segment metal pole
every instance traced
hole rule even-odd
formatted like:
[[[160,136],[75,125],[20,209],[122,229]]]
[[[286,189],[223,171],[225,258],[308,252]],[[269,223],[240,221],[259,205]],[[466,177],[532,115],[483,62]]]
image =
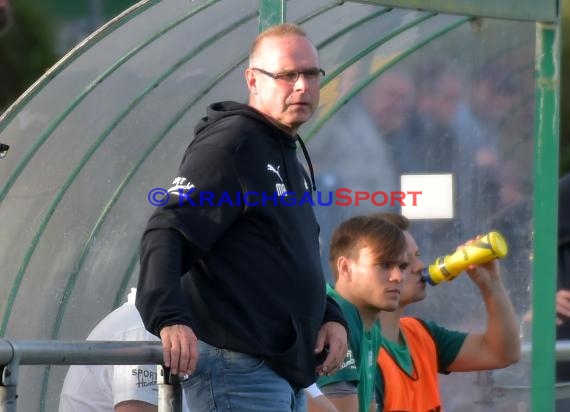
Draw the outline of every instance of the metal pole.
[[[534,142],[534,218],[533,271],[534,277],[532,295],[532,322],[531,397],[531,410],[535,412],[554,411],[555,379],[555,302],[557,263],[557,232],[559,141],[559,102],[560,58],[558,37],[560,32],[555,24],[537,23],[536,30],[536,93]]]
[[[166,368],[161,365],[157,365],[158,385],[158,412],[182,412],[182,400],[183,392],[181,382],[178,376],[170,374],[170,368]]]
[[[17,340],[11,341],[0,339],[0,365],[8,365],[16,355],[20,354],[20,364],[33,365],[48,365],[52,364],[63,365],[81,364],[100,365],[158,364],[162,362],[162,351],[161,342],[139,341],[120,342],[116,341],[49,341]]]
[[[565,161],[561,164],[560,171],[568,170],[570,163],[568,160],[570,157],[570,76],[561,74],[569,73],[570,65],[570,0],[559,0],[559,16],[558,25],[560,32],[559,40],[560,44],[560,114],[559,118],[560,124],[560,159]]]
[[[557,361],[570,361],[570,340],[559,340],[555,342],[555,357]],[[521,344],[521,350],[522,360],[527,360],[531,359],[532,350],[532,346],[529,342],[525,342]],[[544,345],[540,345],[538,349],[544,349]]]
[[[98,341],[11,341],[0,339],[0,412],[16,412],[18,369],[20,365],[51,365],[90,364],[94,365],[115,364],[137,364],[141,363],[158,365],[157,380],[159,391],[159,412],[181,412],[183,391],[180,379],[176,376],[172,376],[160,366],[162,359],[162,347],[160,342],[136,341],[130,342]],[[556,341],[556,359],[561,360],[570,360],[570,341]],[[496,382],[487,380],[484,384],[504,393],[523,389],[528,392],[528,387],[497,387]],[[531,357],[532,349],[531,343],[523,343],[522,348],[523,359],[528,362]],[[565,397],[569,391],[569,384],[560,385],[558,397]],[[490,395],[484,390],[480,394]],[[545,349],[542,344],[539,349]]]
[[[20,353],[8,342],[4,341],[0,342],[3,349],[8,348],[11,352],[11,359],[9,363],[2,365],[0,363],[0,412],[16,412],[17,406],[17,388],[18,374],[20,362]]]
[[[285,0],[259,0],[259,30],[260,32],[274,25],[280,24],[285,22],[286,18],[286,7]]]

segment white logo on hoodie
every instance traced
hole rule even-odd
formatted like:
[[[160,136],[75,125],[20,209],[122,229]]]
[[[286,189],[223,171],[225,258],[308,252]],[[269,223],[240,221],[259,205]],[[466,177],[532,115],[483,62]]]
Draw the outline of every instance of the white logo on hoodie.
[[[279,172],[280,165],[278,165],[276,169],[276,167],[268,163],[267,166],[267,171],[274,173],[278,176],[281,182],[282,183],[276,183],[275,188],[275,190],[278,196],[283,196],[287,191],[286,187],[282,178]]]
[[[169,193],[176,195],[180,195],[180,190],[184,193],[195,187],[195,185],[190,182],[188,182],[186,178],[182,177],[176,177],[172,183],[173,187],[172,185],[168,190],[168,194]]]
[[[272,165],[268,163],[267,166],[267,170],[274,173],[278,176],[281,181],[281,182],[285,183],[280,175],[279,171],[280,165],[276,166],[278,167],[276,168]]]

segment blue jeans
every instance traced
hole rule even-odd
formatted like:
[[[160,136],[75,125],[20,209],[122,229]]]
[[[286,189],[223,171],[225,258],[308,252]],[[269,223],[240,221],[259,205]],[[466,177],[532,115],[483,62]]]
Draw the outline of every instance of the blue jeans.
[[[191,412],[214,412],[218,411],[233,412],[306,412],[307,408],[305,394],[303,388],[295,391],[288,382],[277,374],[261,359],[252,356],[215,347],[199,340],[199,358],[196,370],[184,384],[184,390]]]

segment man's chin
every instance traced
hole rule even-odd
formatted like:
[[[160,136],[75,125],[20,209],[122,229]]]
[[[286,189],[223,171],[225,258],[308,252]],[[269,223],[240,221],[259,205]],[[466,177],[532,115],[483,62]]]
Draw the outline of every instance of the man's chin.
[[[420,294],[419,294],[412,299],[409,303],[413,303],[422,301],[426,298],[427,294],[425,292]]]
[[[312,110],[307,106],[298,106],[290,111],[289,114],[290,114],[289,119],[290,123],[302,124],[306,122],[311,118],[313,114],[313,110]]]
[[[398,304],[396,301],[396,303],[385,305],[378,309],[381,311],[392,312],[393,312],[398,308]]]

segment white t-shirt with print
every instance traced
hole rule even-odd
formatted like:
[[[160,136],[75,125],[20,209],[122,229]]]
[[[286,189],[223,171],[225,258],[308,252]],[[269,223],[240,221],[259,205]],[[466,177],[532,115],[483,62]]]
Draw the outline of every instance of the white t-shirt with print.
[[[114,406],[121,402],[132,400],[143,401],[154,405],[158,404],[157,365],[71,365],[65,379],[60,397],[59,412],[108,412],[114,410]],[[146,331],[139,314],[134,304],[134,293],[129,294],[129,301],[112,312],[97,325],[88,336],[87,340],[126,341],[160,341],[157,337]],[[189,412],[184,396],[182,412]]]

